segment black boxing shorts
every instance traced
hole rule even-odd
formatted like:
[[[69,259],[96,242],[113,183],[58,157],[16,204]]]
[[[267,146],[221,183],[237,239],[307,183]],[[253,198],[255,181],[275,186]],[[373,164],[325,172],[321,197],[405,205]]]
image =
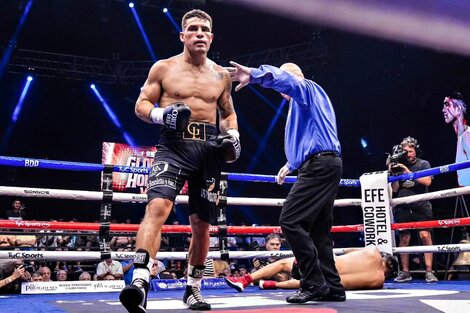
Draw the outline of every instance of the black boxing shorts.
[[[219,187],[221,162],[217,149],[216,139],[217,133],[217,127],[211,124],[191,122],[185,132],[177,132],[166,127],[162,127],[159,143],[152,168],[149,175],[147,193],[149,202],[156,198],[163,198],[173,201],[180,192],[185,182],[188,181],[189,215],[196,213],[203,220],[209,223],[214,223],[216,218],[216,204]]]

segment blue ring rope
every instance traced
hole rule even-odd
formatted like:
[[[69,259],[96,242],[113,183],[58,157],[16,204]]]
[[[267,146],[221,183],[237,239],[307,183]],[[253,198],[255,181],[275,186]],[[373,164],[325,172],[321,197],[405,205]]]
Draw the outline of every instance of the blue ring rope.
[[[52,160],[1,156],[0,157],[0,166],[5,166],[31,168],[37,168],[76,171],[86,171],[99,172],[104,170],[106,165],[90,163]],[[388,181],[393,182],[401,180],[415,180],[422,177],[438,175],[463,169],[470,168],[470,161],[458,163],[454,163],[411,173],[388,177]],[[275,175],[248,174],[246,173],[227,173],[228,179],[234,181],[257,182],[262,182],[275,183]],[[113,172],[144,174],[149,174],[150,168],[117,165],[113,165]],[[356,179],[341,179],[340,186],[359,187],[361,183]],[[295,176],[286,176],[285,183],[293,183],[297,180]]]

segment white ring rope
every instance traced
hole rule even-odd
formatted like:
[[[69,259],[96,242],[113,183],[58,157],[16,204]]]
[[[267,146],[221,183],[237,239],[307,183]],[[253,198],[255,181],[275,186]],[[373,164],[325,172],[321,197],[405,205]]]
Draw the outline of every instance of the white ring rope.
[[[0,195],[11,196],[33,197],[77,200],[94,200],[98,201],[103,199],[103,192],[99,191],[68,190],[64,189],[35,188],[29,187],[20,187],[0,186]],[[270,198],[258,198],[236,197],[227,197],[227,205],[242,205],[265,206],[282,206],[285,200],[286,199]],[[147,194],[137,194],[113,192],[113,201],[118,202],[130,202],[147,203]],[[335,201],[335,206],[361,206],[361,199],[339,199]],[[188,196],[180,195],[176,199],[176,203],[181,204],[188,204]]]
[[[103,192],[99,191],[68,190],[64,189],[37,188],[27,187],[20,187],[0,186],[0,195],[11,196],[50,198],[58,199],[81,200],[94,200],[98,201],[103,199]],[[392,207],[400,204],[407,204],[421,201],[438,199],[470,194],[470,186],[462,187],[432,192],[416,195],[393,199],[389,200]],[[227,204],[232,205],[276,206],[282,206],[286,199],[272,198],[258,198],[236,197],[227,197]],[[147,203],[147,196],[144,194],[135,194],[114,192],[112,200],[116,202],[132,202]],[[357,206],[361,206],[361,199],[336,199],[334,204],[336,207]],[[188,204],[188,196],[180,195],[176,199],[176,203],[183,204]]]
[[[3,250],[0,253],[0,259],[14,259],[37,260],[58,260],[71,261],[75,260],[84,261],[88,261],[101,260],[102,253],[99,251],[29,251]],[[273,257],[284,258],[293,256],[292,251],[280,251],[229,251],[230,259],[268,258]],[[158,252],[157,257],[163,260],[186,260],[188,257],[188,252]],[[119,260],[134,259],[134,252],[110,252],[112,259]],[[209,251],[207,258],[210,259],[221,259],[221,251]]]
[[[39,260],[90,261],[101,260],[102,253],[98,251],[30,251],[2,250],[0,253],[0,259],[12,259]],[[393,253],[457,253],[470,251],[470,244],[447,244],[445,245],[413,246],[407,247],[399,247],[393,248]],[[293,251],[285,250],[279,251],[229,251],[229,258],[232,259],[272,258],[272,257],[279,258],[293,257]],[[158,252],[157,257],[162,260],[186,260],[188,256],[188,252]],[[131,259],[135,256],[133,252],[110,252],[112,260],[124,260]],[[221,251],[209,251],[207,259],[221,259]],[[334,254],[339,255],[344,254],[346,250],[353,249],[357,249],[358,247],[352,248],[337,248],[333,249]]]
[[[421,201],[430,200],[453,197],[457,196],[462,195],[470,194],[470,186],[462,187],[444,190],[432,192],[416,195],[399,198],[392,199],[390,202],[391,206],[395,206],[401,204],[407,204]]]
[[[59,199],[80,200],[93,200],[98,201],[103,199],[103,192],[99,191],[68,190],[64,189],[37,188],[27,187],[20,187],[0,186],[0,195]],[[470,194],[470,186],[462,187],[432,192],[399,198],[391,199],[390,203],[392,207],[400,204],[406,204],[428,200],[433,200],[458,196],[463,195]],[[227,197],[227,205],[234,205],[272,206],[282,206],[286,199],[274,198],[259,198],[237,197]],[[130,202],[147,203],[147,196],[144,194],[136,194],[113,192],[113,202]],[[334,203],[334,207],[361,206],[361,199],[336,199]],[[176,199],[176,203],[181,204],[188,204],[188,196],[180,195]]]

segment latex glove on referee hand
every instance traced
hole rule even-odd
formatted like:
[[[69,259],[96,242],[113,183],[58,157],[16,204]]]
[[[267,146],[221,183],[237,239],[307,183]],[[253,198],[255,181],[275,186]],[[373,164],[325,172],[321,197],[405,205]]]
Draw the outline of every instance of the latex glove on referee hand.
[[[167,126],[168,127],[179,132],[183,132],[185,130],[189,123],[191,115],[191,110],[186,104],[182,103],[173,103],[164,108],[159,108],[157,107],[152,109],[149,114],[149,118],[153,123]]]
[[[216,140],[218,147],[218,151],[222,159],[227,163],[231,163],[236,161],[239,157],[241,152],[241,148],[239,136],[240,136],[238,130],[234,129],[230,129],[225,133],[219,134]]]
[[[282,185],[284,182],[285,178],[290,172],[290,171],[286,164],[280,169],[276,177],[275,176],[276,182],[280,185]]]
[[[238,91],[244,87],[249,84],[250,80],[251,72],[251,68],[244,66],[230,60],[230,64],[234,67],[226,67],[226,70],[229,72],[230,76],[232,82],[241,82],[235,87],[235,91]]]

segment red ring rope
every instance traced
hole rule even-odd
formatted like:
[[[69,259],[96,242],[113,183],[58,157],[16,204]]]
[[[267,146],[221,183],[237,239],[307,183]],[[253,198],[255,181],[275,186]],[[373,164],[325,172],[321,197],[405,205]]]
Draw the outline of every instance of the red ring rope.
[[[80,231],[100,231],[100,223],[67,222],[31,221],[24,221],[0,220],[0,228],[7,229],[26,229],[45,230]],[[392,224],[392,230],[430,228],[442,228],[460,226],[466,226],[470,225],[470,217],[419,222],[400,223]],[[280,226],[227,226],[227,233],[231,235],[262,234],[277,233],[281,233]],[[110,224],[110,232],[135,232],[139,229],[139,224]],[[191,228],[187,225],[164,225],[162,229],[163,233],[191,233]],[[332,226],[332,232],[362,232],[365,225],[360,224],[356,225]],[[219,229],[218,226],[210,226],[210,233],[217,234]]]

